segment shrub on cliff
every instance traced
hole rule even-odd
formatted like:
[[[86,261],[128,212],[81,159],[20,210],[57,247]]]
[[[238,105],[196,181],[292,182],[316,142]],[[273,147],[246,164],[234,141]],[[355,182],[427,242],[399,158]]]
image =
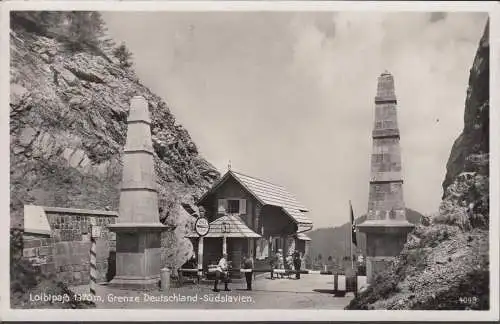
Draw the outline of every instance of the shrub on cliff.
[[[400,281],[400,277],[393,268],[380,273],[374,278],[374,282],[364,291],[358,294],[356,298],[351,300],[351,302],[347,305],[345,309],[352,310],[366,310],[371,309],[370,305],[380,299],[386,299],[394,294],[399,292],[398,282]]]
[[[119,61],[121,67],[127,68],[132,66],[132,60],[131,62],[132,54],[128,49],[124,43],[122,43],[122,44],[115,48],[113,52],[113,54]]]
[[[487,264],[484,264],[479,267],[469,272],[466,277],[462,278],[458,285],[451,287],[447,290],[442,291],[431,298],[417,303],[411,308],[417,310],[427,310],[431,309],[436,310],[462,310],[466,309],[473,310],[485,310],[489,309],[489,273]]]

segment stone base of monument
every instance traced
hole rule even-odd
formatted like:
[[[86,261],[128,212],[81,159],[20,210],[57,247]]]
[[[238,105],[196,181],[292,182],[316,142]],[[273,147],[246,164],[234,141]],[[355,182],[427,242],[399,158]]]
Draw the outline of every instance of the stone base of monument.
[[[415,226],[407,221],[368,220],[358,226],[358,229],[362,232],[366,233],[366,245],[367,249],[366,268],[367,284],[372,283],[377,274],[382,271],[387,269],[396,256],[400,253],[407,239],[407,235]]]
[[[149,290],[158,289],[159,285],[161,265],[161,232],[171,229],[159,223],[146,224],[142,223],[117,223],[109,226],[110,230],[116,233],[116,273],[114,278],[109,282],[108,286],[125,289],[144,290]]]
[[[160,285],[160,276],[150,278],[142,278],[120,277],[118,278],[116,277],[110,282],[106,285],[110,287],[127,290],[153,291],[159,289]]]

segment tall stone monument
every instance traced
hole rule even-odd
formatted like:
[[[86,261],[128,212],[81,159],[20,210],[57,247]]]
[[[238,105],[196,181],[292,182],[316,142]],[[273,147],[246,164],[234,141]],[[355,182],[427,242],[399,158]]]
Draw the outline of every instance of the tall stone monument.
[[[127,137],[123,155],[123,170],[119,209],[119,216],[116,224],[109,225],[110,230],[116,233],[116,274],[110,285],[125,288],[131,288],[145,290],[157,287],[160,275],[161,259],[161,232],[170,229],[159,222],[157,183],[155,177],[154,160],[150,126],[151,122],[149,114],[147,101],[141,96],[135,96],[131,100],[128,122]]]
[[[367,220],[358,226],[358,229],[366,234],[367,258],[366,262],[367,280],[370,284],[379,271],[386,268],[388,262],[400,253],[406,241],[408,233],[414,226],[407,221],[403,196],[403,184],[400,143],[400,135],[397,120],[396,100],[393,76],[386,71],[378,77],[377,94],[375,98],[375,115],[374,128],[372,134],[373,143],[371,161],[371,176],[369,188],[369,196]]]

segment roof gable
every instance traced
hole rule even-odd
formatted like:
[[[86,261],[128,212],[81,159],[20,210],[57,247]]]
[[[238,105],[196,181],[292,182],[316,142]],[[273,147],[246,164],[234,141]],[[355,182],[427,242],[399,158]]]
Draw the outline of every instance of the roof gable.
[[[306,212],[308,209],[296,199],[294,195],[281,186],[256,178],[238,172],[228,171],[241,183],[257,198],[265,204],[286,208],[295,209]]]
[[[309,211],[305,206],[296,199],[294,195],[281,186],[253,177],[237,172],[229,170],[212,188],[199,199],[198,203],[201,203],[209,195],[216,190],[230,178],[234,179],[245,189],[263,205],[270,205],[280,207],[296,222],[299,224],[308,224],[312,225],[312,221],[303,213]]]

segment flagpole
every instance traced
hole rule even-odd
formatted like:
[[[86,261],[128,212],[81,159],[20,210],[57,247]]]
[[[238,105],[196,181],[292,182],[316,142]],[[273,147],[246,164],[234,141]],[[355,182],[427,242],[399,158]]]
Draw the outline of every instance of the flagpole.
[[[350,244],[350,251],[351,265],[354,272],[354,264],[352,248],[352,240],[354,220],[352,220],[352,222],[350,230],[351,235]],[[350,209],[350,214],[352,210],[352,205],[350,199],[349,201]]]

